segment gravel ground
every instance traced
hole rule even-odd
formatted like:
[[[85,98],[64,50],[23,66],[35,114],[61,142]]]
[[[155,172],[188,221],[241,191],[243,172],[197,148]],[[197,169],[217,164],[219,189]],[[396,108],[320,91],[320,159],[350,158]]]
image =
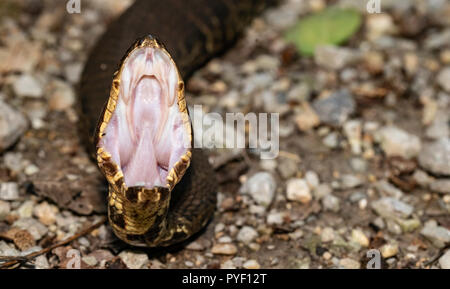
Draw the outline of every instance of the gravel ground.
[[[163,249],[135,249],[118,240],[106,224],[65,246],[60,247],[21,266],[28,268],[65,268],[73,265],[73,256],[80,255],[83,268],[366,268],[368,249],[380,250],[383,268],[450,268],[450,205],[450,3],[446,1],[383,1],[382,14],[364,14],[363,28],[343,47],[320,47],[312,58],[301,57],[282,39],[283,31],[303,15],[322,9],[327,5],[323,0],[288,0],[284,5],[270,10],[255,21],[235,47],[197,72],[187,84],[187,100],[191,105],[202,104],[206,112],[278,112],[280,116],[280,152],[277,159],[261,160],[256,150],[212,150],[210,160],[215,165],[220,184],[218,207],[215,216],[206,229],[185,244]],[[88,52],[109,21],[122,12],[131,1],[83,1],[82,14],[68,14],[60,1],[52,0],[2,1],[0,11],[0,256],[22,256],[72,236],[81,229],[100,220],[105,213],[105,188],[102,177],[88,157],[79,139],[76,127],[78,117],[75,107],[77,83]],[[332,2],[348,6],[358,2],[341,0]]]

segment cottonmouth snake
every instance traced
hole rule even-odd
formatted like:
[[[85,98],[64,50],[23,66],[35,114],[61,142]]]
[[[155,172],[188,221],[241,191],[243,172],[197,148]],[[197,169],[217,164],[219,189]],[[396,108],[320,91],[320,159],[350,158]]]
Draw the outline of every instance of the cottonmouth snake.
[[[191,148],[192,140],[191,126],[186,107],[183,82],[208,60],[230,47],[251,19],[264,8],[277,1],[273,0],[138,0],[112,23],[94,47],[87,60],[80,83],[79,99],[82,113],[81,124],[83,137],[88,137],[89,149],[109,183],[108,206],[109,221],[116,235],[125,242],[138,246],[166,246],[183,241],[200,230],[212,216],[216,201],[216,183],[207,159],[201,149]]]

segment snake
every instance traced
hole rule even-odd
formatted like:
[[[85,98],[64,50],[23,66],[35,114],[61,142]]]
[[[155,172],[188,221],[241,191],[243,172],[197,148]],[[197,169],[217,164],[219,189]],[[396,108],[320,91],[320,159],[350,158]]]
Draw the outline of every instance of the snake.
[[[217,200],[217,182],[208,159],[208,155],[202,148],[193,148],[193,131],[185,96],[185,83],[193,73],[214,57],[222,53],[232,46],[254,17],[267,7],[275,4],[276,0],[192,0],[188,1],[170,0],[137,0],[109,25],[106,30],[93,47],[87,58],[79,86],[79,98],[81,135],[91,155],[97,163],[108,184],[107,206],[109,223],[117,237],[132,246],[153,247],[169,246],[186,240],[204,228],[214,214]]]

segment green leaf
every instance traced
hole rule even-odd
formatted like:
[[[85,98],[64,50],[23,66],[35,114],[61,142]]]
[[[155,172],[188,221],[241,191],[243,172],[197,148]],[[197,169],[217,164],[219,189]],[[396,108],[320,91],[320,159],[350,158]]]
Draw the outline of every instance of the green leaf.
[[[359,28],[361,24],[361,16],[356,10],[350,9],[344,9],[331,7],[315,14],[310,15],[298,21],[296,25],[288,30],[285,35],[286,40],[294,43],[302,54],[307,55],[313,55],[316,47],[320,45],[337,45],[342,43],[349,39]]]

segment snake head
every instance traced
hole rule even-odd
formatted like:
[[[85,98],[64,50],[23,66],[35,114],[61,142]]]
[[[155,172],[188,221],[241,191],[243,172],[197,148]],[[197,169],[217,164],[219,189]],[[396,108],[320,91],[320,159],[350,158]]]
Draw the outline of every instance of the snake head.
[[[111,216],[117,216],[115,223],[125,231],[140,234],[153,225],[156,218],[166,211],[170,201],[170,192],[182,177],[189,166],[191,158],[192,129],[184,94],[184,85],[174,61],[166,50],[155,38],[147,36],[135,42],[122,60],[119,69],[114,75],[109,97],[97,126],[96,137],[97,159],[100,169],[106,177],[110,185],[109,206],[110,220],[115,221]],[[123,219],[129,220],[134,218],[123,218],[123,214],[137,214],[147,219],[136,223],[127,223]]]

